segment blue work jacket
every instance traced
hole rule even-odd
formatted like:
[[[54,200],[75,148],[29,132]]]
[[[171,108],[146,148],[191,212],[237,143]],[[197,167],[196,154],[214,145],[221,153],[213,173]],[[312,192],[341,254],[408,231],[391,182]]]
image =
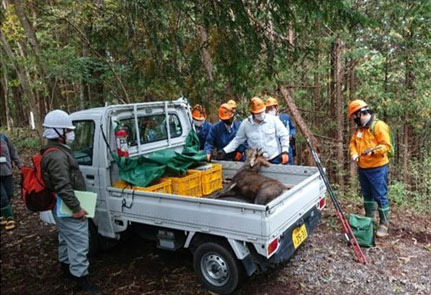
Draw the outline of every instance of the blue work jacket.
[[[200,143],[200,150],[203,150],[205,145],[206,139],[210,130],[212,126],[212,124],[206,121],[205,120],[203,124],[201,127],[197,127],[195,126]]]
[[[287,114],[281,114],[280,113],[279,118],[286,127],[287,128],[289,129],[289,134],[292,138],[293,137],[296,135],[296,129],[289,115]]]
[[[296,134],[296,129],[289,115],[287,114],[280,114],[279,117],[282,122],[289,130],[290,139],[289,156],[288,164],[293,166],[294,162],[293,159],[296,154],[295,140],[294,138]]]
[[[230,132],[222,120],[212,126],[208,135],[206,141],[204,149],[206,154],[211,154],[212,148],[216,148],[217,151],[223,148],[230,143],[235,136],[241,123],[235,120],[232,126]],[[238,151],[243,153],[247,147],[247,144],[242,144],[234,151]]]

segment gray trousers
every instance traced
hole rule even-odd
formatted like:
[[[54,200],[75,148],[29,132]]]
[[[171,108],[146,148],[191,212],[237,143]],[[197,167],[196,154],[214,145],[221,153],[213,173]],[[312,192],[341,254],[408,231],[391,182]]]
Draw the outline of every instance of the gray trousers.
[[[87,218],[81,219],[76,219],[69,217],[58,217],[56,213],[57,207],[56,205],[52,211],[58,230],[58,258],[61,263],[69,264],[69,269],[71,274],[76,277],[80,277],[88,275],[88,270],[89,262],[87,257],[89,246],[88,221]]]

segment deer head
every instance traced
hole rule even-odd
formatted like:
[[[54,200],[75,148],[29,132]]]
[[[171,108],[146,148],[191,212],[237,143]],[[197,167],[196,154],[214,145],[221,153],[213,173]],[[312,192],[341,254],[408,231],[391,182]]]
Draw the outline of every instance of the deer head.
[[[263,154],[262,150],[259,148],[257,149],[247,149],[246,151],[247,161],[249,164],[251,168],[258,165],[260,166],[262,165],[266,167],[269,167],[270,163],[267,160]]]

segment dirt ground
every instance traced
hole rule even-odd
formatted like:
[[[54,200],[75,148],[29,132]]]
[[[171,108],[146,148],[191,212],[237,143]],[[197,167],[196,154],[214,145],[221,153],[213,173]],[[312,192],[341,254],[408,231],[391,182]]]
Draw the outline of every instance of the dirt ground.
[[[346,245],[331,203],[325,208],[322,222],[312,236],[306,240],[289,262],[274,270],[248,278],[235,294],[251,295],[256,294],[395,294],[431,294],[431,224],[429,216],[418,216],[406,211],[393,210],[391,222],[391,236],[384,240],[377,240],[376,247],[364,250],[370,264],[362,265],[353,260],[353,251]],[[90,259],[90,267],[91,279],[100,286],[103,294],[210,294],[198,282],[193,271],[191,254],[186,250],[175,252],[168,252],[157,249],[154,243],[145,241],[137,237],[132,237],[114,248]],[[38,214],[31,213],[24,208],[21,201],[16,196],[13,202],[18,222],[17,228],[12,232],[1,231],[1,292],[8,295],[19,294],[75,294],[74,284],[66,279],[62,278],[57,260],[57,234],[55,226],[45,224],[40,221]],[[344,211],[360,213],[360,207],[352,204],[344,205]]]

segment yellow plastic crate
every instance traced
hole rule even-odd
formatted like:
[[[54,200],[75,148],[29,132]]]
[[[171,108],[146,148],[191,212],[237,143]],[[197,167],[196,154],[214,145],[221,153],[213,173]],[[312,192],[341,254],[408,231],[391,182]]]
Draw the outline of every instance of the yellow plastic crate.
[[[188,170],[186,175],[181,177],[167,177],[162,179],[170,179],[172,184],[172,193],[174,194],[190,196],[198,197],[202,197],[201,176],[201,171],[196,171]]]
[[[131,184],[124,182],[126,181],[119,180],[117,181],[115,181],[113,185],[114,187],[124,189],[122,188],[133,189],[133,186]]]
[[[133,186],[121,180],[114,183],[114,187],[132,189],[140,191],[145,191],[158,192],[171,194],[172,193],[172,189],[171,180],[166,178],[162,178],[155,182],[153,185],[145,187],[139,186]]]
[[[218,164],[211,164],[212,168],[211,169],[200,171],[202,170],[188,170],[191,171],[197,171],[201,173],[201,178],[202,194],[204,195],[208,195],[212,193],[217,190],[222,189],[222,165]]]

